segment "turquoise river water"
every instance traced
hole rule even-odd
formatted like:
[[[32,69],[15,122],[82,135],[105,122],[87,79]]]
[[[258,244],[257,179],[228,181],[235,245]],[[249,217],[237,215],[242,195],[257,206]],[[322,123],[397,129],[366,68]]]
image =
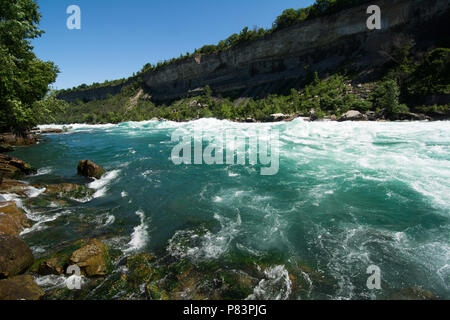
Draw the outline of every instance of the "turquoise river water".
[[[27,212],[34,225],[21,234],[37,256],[62,241],[108,235],[108,245],[122,251],[124,255],[140,252],[155,253],[165,251],[172,255],[198,261],[219,261],[234,252],[253,258],[272,256],[278,261],[264,270],[249,299],[383,299],[403,288],[422,288],[442,299],[450,299],[450,122],[397,122],[387,123],[365,122],[305,122],[300,119],[289,122],[266,124],[242,124],[212,119],[203,119],[184,123],[150,121],[124,123],[116,125],[73,125],[67,134],[49,135],[38,145],[18,149],[12,154],[39,168],[38,174],[25,179],[31,183],[88,183],[95,191],[92,197],[65,207],[51,206],[36,213],[30,207]],[[245,136],[251,136],[258,129],[276,129],[279,133],[279,169],[276,175],[260,175],[261,165],[191,164],[175,165],[171,159],[171,152],[178,142],[171,141],[171,134],[178,128],[189,138],[196,129],[217,138],[226,130],[233,129]],[[303,294],[295,297],[288,271],[296,263],[328,278],[331,285],[323,285],[304,272]],[[83,159],[89,159],[103,166],[108,173],[100,179],[91,182],[76,175],[77,162]],[[369,290],[366,284],[368,277],[367,268],[373,264],[380,268],[382,290]],[[196,241],[176,241],[187,237]]]

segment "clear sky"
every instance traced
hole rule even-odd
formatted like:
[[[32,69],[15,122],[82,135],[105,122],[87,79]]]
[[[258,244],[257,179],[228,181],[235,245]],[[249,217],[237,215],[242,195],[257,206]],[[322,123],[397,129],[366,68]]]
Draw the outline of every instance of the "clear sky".
[[[38,58],[54,61],[62,70],[53,86],[58,89],[69,88],[83,83],[102,82],[107,79],[112,80],[130,76],[148,62],[153,63],[178,56],[182,53],[190,52],[206,44],[214,44],[241,30],[246,26],[270,27],[275,18],[285,9],[305,7],[313,3],[313,0],[140,0],[37,0],[42,16],[40,27],[47,32],[42,37],[32,41]],[[81,30],[69,30],[66,26],[66,21],[69,16],[65,11],[69,5],[78,5],[81,10]]]

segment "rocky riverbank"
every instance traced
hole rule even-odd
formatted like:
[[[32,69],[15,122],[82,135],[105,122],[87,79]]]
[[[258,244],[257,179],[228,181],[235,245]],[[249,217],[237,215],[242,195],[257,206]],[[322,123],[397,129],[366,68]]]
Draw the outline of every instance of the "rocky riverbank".
[[[46,259],[35,259],[30,248],[20,237],[21,233],[25,230],[32,227],[32,222],[28,218],[23,205],[37,196],[40,201],[52,201],[64,204],[66,199],[83,198],[92,195],[93,191],[85,186],[70,183],[33,185],[17,180],[38,172],[31,165],[19,159],[0,153],[0,300],[39,300],[46,294],[35,282],[33,276],[51,274],[65,274],[68,266],[74,264],[78,265],[81,269],[82,273],[88,276],[105,276],[108,271],[108,247],[97,239],[91,239],[81,240],[71,244],[72,251],[66,249],[67,259],[62,254]],[[2,134],[0,138],[3,145],[9,145],[2,150],[7,152],[12,149],[11,145],[17,146],[30,145],[37,142],[38,138],[35,134],[31,133],[24,136],[19,136],[12,134]],[[79,173],[89,177],[95,176],[99,178],[104,172],[103,168],[89,161],[80,161],[86,171]],[[64,131],[57,130],[48,130],[41,133],[60,133]]]

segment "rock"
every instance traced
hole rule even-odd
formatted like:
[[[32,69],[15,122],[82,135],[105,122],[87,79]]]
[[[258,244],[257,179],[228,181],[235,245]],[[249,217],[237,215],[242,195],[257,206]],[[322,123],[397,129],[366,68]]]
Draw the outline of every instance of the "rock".
[[[39,300],[45,293],[38,286],[31,275],[22,275],[7,279],[0,280],[0,300]]]
[[[350,110],[339,118],[338,121],[367,121],[368,119],[368,117],[358,111],[354,110]]]
[[[256,120],[250,117],[249,117],[245,119],[245,122],[248,123],[256,123]]]
[[[77,171],[78,169],[78,174],[83,176],[90,177],[98,179],[102,178],[101,177],[105,172],[105,170],[100,166],[96,164],[89,160],[81,160],[80,162],[79,160]]]
[[[44,129],[40,130],[40,133],[43,134],[56,134],[63,133],[64,131],[63,129],[49,128],[48,129]]]
[[[410,288],[404,288],[399,291],[396,292],[389,297],[389,299],[396,300],[437,300],[438,298],[432,293],[431,292],[420,287],[414,287]]]
[[[14,194],[25,197],[30,188],[31,187],[27,184],[16,180],[6,178],[4,179],[0,179],[0,192]]]
[[[54,196],[67,197],[79,199],[85,198],[93,194],[94,190],[90,189],[85,186],[69,183],[62,183],[55,185],[32,185],[36,188],[40,189],[45,188],[45,194]]]
[[[280,121],[284,121],[294,118],[290,115],[288,115],[281,113],[277,113],[275,114],[271,114],[269,118],[270,121],[278,122]]]
[[[0,173],[3,177],[12,178],[19,178],[25,175],[37,173],[37,170],[27,163],[19,159],[2,154],[0,154]]]
[[[430,120],[430,117],[425,116],[424,114],[409,113],[405,113],[403,114],[399,114],[397,118],[398,118],[398,120],[419,121],[423,121]]]
[[[366,115],[368,120],[370,121],[374,121],[377,119],[377,115],[376,112],[372,111],[368,111],[364,114]]]
[[[11,277],[22,273],[28,269],[34,263],[34,258],[30,249],[26,243],[22,240],[5,234],[0,234],[0,278]]]
[[[15,202],[9,201],[11,202],[1,203],[0,206],[0,234],[4,234],[16,237],[22,232],[24,228],[30,227],[29,222],[25,214],[22,210],[17,207]]]
[[[71,254],[70,259],[70,264],[75,264],[79,267],[85,272],[87,276],[103,276],[108,273],[109,261],[109,250],[107,245],[96,239],[92,239],[85,245]]]
[[[337,121],[337,116],[334,114],[330,116],[330,120],[333,121]]]
[[[61,257],[52,257],[40,263],[38,269],[38,273],[41,275],[60,275],[64,273],[65,269],[65,265],[67,261],[63,256],[59,256]]]
[[[5,152],[10,152],[14,150],[10,145],[6,144],[0,144],[0,153]]]
[[[36,137],[33,133],[27,132],[25,134],[19,135],[12,133],[1,133],[0,136],[0,144],[4,144],[13,146],[15,145],[19,146],[35,144],[37,141]]]

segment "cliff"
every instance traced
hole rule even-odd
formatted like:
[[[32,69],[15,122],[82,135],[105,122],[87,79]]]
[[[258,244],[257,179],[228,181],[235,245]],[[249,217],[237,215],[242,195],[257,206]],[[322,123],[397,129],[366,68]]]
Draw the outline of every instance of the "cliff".
[[[407,38],[414,41],[418,47],[428,48],[443,40],[448,39],[449,21],[449,0],[383,0],[372,2],[381,8],[382,26],[381,30],[368,30],[366,23],[369,16],[366,12],[368,5],[362,5],[328,16],[308,21],[274,32],[256,40],[236,46],[224,51],[207,55],[200,55],[165,66],[156,71],[142,74],[145,91],[150,94],[153,101],[167,101],[198,92],[208,84],[215,94],[246,96],[254,96],[262,93],[277,92],[292,87],[299,87],[303,80],[316,70],[321,76],[341,70],[357,71],[363,81],[371,76],[376,68],[385,64],[388,58],[386,54],[395,43]],[[61,94],[59,98],[69,101],[78,100],[104,99],[107,94],[116,94],[122,89],[122,85]]]

